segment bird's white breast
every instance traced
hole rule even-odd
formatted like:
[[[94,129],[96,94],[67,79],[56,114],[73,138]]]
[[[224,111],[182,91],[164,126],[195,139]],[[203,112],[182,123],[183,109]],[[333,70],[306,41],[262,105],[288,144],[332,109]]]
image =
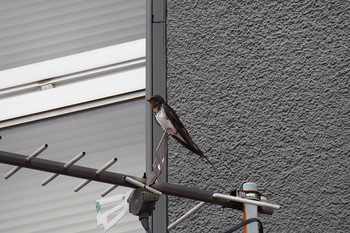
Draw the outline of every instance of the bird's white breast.
[[[175,135],[177,131],[173,124],[171,122],[166,115],[164,109],[161,108],[156,114],[155,116],[157,121],[163,129],[168,131],[168,133]]]

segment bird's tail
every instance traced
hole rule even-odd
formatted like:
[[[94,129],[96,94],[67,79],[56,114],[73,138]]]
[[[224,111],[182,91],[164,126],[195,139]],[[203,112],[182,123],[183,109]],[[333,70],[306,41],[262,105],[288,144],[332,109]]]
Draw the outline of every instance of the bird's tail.
[[[172,135],[176,140],[186,148],[193,152],[197,154],[201,157],[205,158],[214,169],[217,170],[217,168],[199,148],[192,140],[190,137],[186,137],[187,141],[186,142],[180,139],[179,137]],[[181,138],[181,135],[180,136]]]
[[[217,170],[217,167],[213,164],[215,163],[212,163],[206,155],[202,154],[201,156],[206,159],[211,166],[216,170]]]

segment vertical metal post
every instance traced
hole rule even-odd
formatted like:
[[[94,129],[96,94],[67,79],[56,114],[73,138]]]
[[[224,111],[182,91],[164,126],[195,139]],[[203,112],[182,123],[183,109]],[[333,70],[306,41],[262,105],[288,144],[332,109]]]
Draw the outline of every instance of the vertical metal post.
[[[258,208],[258,206],[257,205],[249,204],[244,204],[244,220],[246,220],[252,218],[257,218]],[[256,222],[254,222],[244,226],[244,233],[258,233],[258,226]],[[248,182],[243,184],[243,190],[246,191],[257,191],[257,186],[255,183],[251,182]],[[247,199],[251,199],[255,200],[254,196],[248,196],[250,195],[246,196]]]
[[[146,41],[146,97],[157,94],[162,96],[166,100],[167,95],[166,94],[166,0],[147,0],[147,19],[146,32],[147,36]],[[152,166],[155,155],[155,151],[163,132],[161,127],[155,124],[154,125],[153,114],[148,103],[144,102],[147,104],[146,118],[147,122],[146,133],[147,166],[146,170],[148,175],[150,175],[152,171]],[[167,212],[168,206],[167,195],[162,195],[156,204],[156,207],[150,220],[152,231],[154,233],[163,233],[167,232],[167,227],[168,223]],[[165,162],[163,168],[162,174],[159,178],[159,182],[167,183],[167,162]]]

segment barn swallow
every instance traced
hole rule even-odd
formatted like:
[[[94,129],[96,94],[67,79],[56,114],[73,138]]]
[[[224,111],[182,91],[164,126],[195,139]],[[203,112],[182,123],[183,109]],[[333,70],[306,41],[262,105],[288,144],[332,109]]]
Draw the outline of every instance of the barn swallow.
[[[194,153],[199,155],[199,156],[204,158],[210,163],[212,167],[216,169],[215,165],[210,161],[193,141],[189,134],[185,128],[177,115],[173,109],[166,103],[162,97],[158,95],[154,95],[147,100],[152,107],[153,111],[156,121],[164,130],[178,141],[182,145],[186,148]]]

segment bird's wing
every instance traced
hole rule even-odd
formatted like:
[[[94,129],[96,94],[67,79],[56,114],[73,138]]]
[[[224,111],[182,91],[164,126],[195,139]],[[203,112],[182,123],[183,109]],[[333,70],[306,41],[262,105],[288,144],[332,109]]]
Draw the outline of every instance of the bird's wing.
[[[176,113],[170,106],[165,104],[164,107],[167,113],[167,115],[170,121],[174,123],[172,124],[178,126],[176,127],[177,131],[181,137],[178,137],[174,136],[175,139],[179,142],[185,147],[191,151],[201,156],[203,156],[203,153],[199,148],[193,141],[189,134],[183,125]]]
[[[165,110],[168,114],[167,115],[170,121],[173,122],[173,125],[177,124],[177,130],[181,137],[178,137],[174,135],[172,135],[176,140],[186,148],[191,151],[206,159],[209,163],[214,169],[218,169],[216,167],[208,158],[199,148],[194,142],[185,128],[176,113],[169,105],[165,104],[164,105]]]
[[[163,106],[165,111],[167,115],[167,116],[172,123],[175,124],[181,128],[185,128],[184,127],[177,114],[176,113],[169,105],[165,104]]]
[[[217,170],[217,169],[213,162],[211,162],[207,156],[199,149],[195,143],[191,144],[189,144],[181,140],[179,137],[172,135],[176,140],[186,148],[191,151],[197,154],[206,159],[209,164],[216,170]],[[195,147],[195,148],[193,147],[194,145]]]
[[[188,142],[185,142],[178,137],[173,135],[172,135],[174,139],[175,139],[186,148],[194,153],[198,154],[198,155],[202,156],[202,154],[203,154],[201,150],[197,151],[195,148],[194,149],[192,145],[187,143]]]

